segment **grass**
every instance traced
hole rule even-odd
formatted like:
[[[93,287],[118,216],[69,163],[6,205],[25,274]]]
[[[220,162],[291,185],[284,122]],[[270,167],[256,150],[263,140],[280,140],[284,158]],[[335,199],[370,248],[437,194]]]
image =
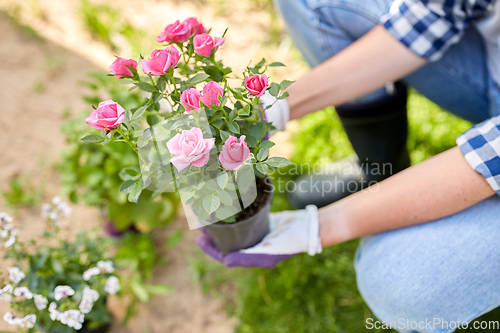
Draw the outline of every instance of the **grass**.
[[[145,48],[142,42],[149,39],[145,32],[132,26],[128,20],[116,9],[106,3],[102,3],[96,4],[88,0],[81,0],[80,11],[83,24],[86,30],[97,40],[105,44],[115,52],[120,51],[124,51],[123,48],[130,47],[133,54],[140,54]],[[124,41],[129,45],[122,45]]]
[[[323,253],[315,256],[299,255],[281,263],[274,270],[256,269],[226,269],[220,264],[205,258],[201,253],[191,259],[191,266],[194,273],[195,281],[200,282],[205,292],[223,297],[229,314],[236,316],[239,321],[236,333],[323,332],[341,333],[346,332],[381,332],[385,330],[369,330],[365,328],[366,318],[375,318],[357,291],[353,260],[358,241],[356,240],[325,249]],[[410,132],[408,140],[412,163],[418,163],[455,145],[455,137],[470,127],[469,123],[441,110],[435,105],[413,91],[409,99],[409,113]],[[353,151],[333,109],[328,108],[300,119],[300,128],[294,135],[295,151],[291,160],[296,163],[314,163],[334,160],[348,156]],[[276,192],[273,204],[273,211],[291,209],[284,194]],[[497,309],[478,320],[500,320],[500,311]],[[286,181],[290,176],[281,176]],[[460,332],[468,332],[473,330],[460,330]]]

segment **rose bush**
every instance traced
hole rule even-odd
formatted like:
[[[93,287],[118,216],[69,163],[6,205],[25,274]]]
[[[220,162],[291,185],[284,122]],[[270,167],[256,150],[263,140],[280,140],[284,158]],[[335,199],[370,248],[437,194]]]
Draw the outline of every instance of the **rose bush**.
[[[88,135],[81,140],[88,142],[106,144],[110,142],[122,142],[137,152],[141,165],[141,171],[129,177],[125,176],[120,191],[128,195],[128,201],[137,202],[145,188],[153,191],[152,199],[166,191],[180,190],[182,202],[192,206],[200,221],[216,218],[232,223],[238,219],[235,213],[228,217],[227,212],[242,199],[234,197],[245,192],[245,186],[256,184],[255,176],[264,178],[269,170],[289,165],[289,161],[280,157],[269,157],[269,149],[275,144],[267,139],[267,133],[274,129],[273,124],[265,122],[264,115],[265,109],[261,108],[260,97],[267,92],[277,100],[288,97],[286,90],[292,82],[285,80],[280,83],[270,82],[265,72],[270,67],[285,66],[278,62],[269,63],[264,59],[244,69],[242,76],[234,75],[232,69],[224,66],[223,62],[216,59],[216,53],[225,41],[225,33],[220,37],[212,37],[197,19],[189,18],[182,22],[177,21],[167,26],[159,36],[157,41],[166,43],[165,48],[154,50],[149,59],[140,58],[138,62],[146,76],[139,75],[135,67],[123,64],[132,74],[112,72],[118,79],[128,79],[133,88],[149,94],[149,98],[139,107],[126,110],[122,124],[115,128],[104,128],[99,135]],[[253,172],[248,176],[247,170]]]

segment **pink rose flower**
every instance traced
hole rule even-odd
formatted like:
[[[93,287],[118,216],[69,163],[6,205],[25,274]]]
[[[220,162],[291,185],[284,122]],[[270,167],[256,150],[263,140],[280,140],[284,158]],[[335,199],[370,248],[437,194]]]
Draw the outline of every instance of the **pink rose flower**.
[[[160,42],[167,42],[171,43],[173,42],[178,43],[182,43],[188,40],[191,36],[191,26],[185,21],[181,23],[177,19],[177,21],[171,24],[167,25],[162,33],[158,36],[157,41]]]
[[[221,37],[217,37],[213,38],[209,35],[205,33],[199,34],[194,37],[193,42],[194,50],[196,54],[206,57],[210,57],[212,53],[212,50],[216,50],[225,42],[225,38]]]
[[[250,155],[250,151],[245,141],[246,136],[241,134],[240,139],[240,144],[235,136],[230,136],[226,141],[222,148],[222,151],[219,156],[219,159],[224,169],[229,170],[236,170],[240,168],[248,159]]]
[[[166,144],[169,151],[176,156],[169,161],[176,167],[179,172],[191,165],[202,167],[208,163],[210,156],[210,151],[214,146],[215,138],[209,139],[204,139],[202,132],[199,128],[194,127],[190,130],[183,130],[181,134],[177,134],[171,139]]]
[[[87,123],[94,128],[99,129],[114,129],[118,127],[124,120],[124,113],[125,111],[122,106],[115,102],[111,100],[100,102],[98,108],[94,110],[86,120]]]
[[[255,95],[258,97],[260,97],[264,94],[268,87],[269,86],[268,82],[268,78],[264,73],[262,76],[258,75],[254,75],[250,77],[245,77],[245,79],[244,83],[246,88],[249,92],[250,94]]]
[[[202,100],[203,104],[209,107],[213,104],[217,106],[221,104],[221,100],[220,99],[223,95],[223,89],[220,85],[220,84],[215,81],[209,81],[204,87],[202,93]]]
[[[132,59],[126,59],[118,57],[109,67],[112,73],[116,75],[116,77],[120,79],[126,77],[133,77],[133,74],[130,69],[125,66],[130,66],[136,69],[137,69],[137,61],[136,61]]]
[[[200,106],[201,95],[199,91],[193,88],[189,88],[182,93],[180,98],[180,102],[185,108],[187,112],[191,114],[193,110],[199,112]]]
[[[192,35],[196,35],[205,33],[208,30],[196,19],[198,18],[190,17],[192,18],[187,18],[183,23],[185,24],[190,28],[191,32]]]
[[[180,55],[178,50],[173,46],[169,46],[164,49],[159,49],[152,51],[150,60],[143,59],[142,64],[143,73],[152,75],[157,76],[167,73],[170,68],[175,68],[178,63]]]

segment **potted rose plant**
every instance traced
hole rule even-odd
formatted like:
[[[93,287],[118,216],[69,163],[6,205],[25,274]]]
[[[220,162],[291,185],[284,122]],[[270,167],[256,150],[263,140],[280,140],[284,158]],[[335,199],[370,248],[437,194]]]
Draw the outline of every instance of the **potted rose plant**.
[[[21,242],[17,241],[18,233],[12,222],[12,218],[5,213],[0,213],[0,238],[6,251],[5,259],[14,260],[13,266],[8,268],[8,277],[0,290],[0,300],[10,301],[12,310],[3,315],[4,320],[9,324],[32,331],[53,332],[73,332],[79,330],[83,332],[106,332],[111,321],[111,317],[106,305],[107,295],[114,295],[120,290],[120,283],[115,271],[115,264],[107,257],[108,249],[106,240],[99,237],[92,237],[81,231],[73,242],[65,241],[59,238],[59,223],[61,216],[68,216],[72,210],[56,196],[50,204],[43,204],[42,215],[46,220],[46,226],[43,236],[44,243],[38,245],[35,241]]]
[[[100,135],[87,135],[82,141],[105,144],[119,141],[136,151],[141,167],[139,172],[131,173],[121,186],[120,191],[128,194],[129,201],[136,203],[144,189],[152,191],[152,198],[169,191],[178,191],[191,228],[203,226],[222,253],[248,247],[259,242],[269,231],[268,213],[272,196],[272,185],[266,175],[269,169],[274,169],[288,165],[289,161],[281,157],[269,157],[269,149],[275,144],[267,139],[267,133],[274,129],[273,125],[264,121],[264,110],[259,99],[267,92],[278,100],[289,96],[284,90],[293,82],[270,83],[266,71],[268,67],[284,66],[277,62],[268,64],[265,59],[251,67],[247,65],[241,76],[232,75],[232,70],[215,58],[216,51],[225,43],[224,33],[221,37],[212,37],[197,19],[189,18],[182,22],[177,21],[167,26],[157,40],[166,43],[166,47],[153,51],[148,60],[141,57],[137,60],[118,58],[109,68],[117,78],[126,80],[133,85],[131,89],[139,89],[150,94],[150,98],[139,108],[126,109],[112,100],[101,102],[86,120],[90,126],[101,130]],[[144,75],[140,75],[137,69],[140,64]],[[194,211],[194,216],[190,217],[189,211]]]

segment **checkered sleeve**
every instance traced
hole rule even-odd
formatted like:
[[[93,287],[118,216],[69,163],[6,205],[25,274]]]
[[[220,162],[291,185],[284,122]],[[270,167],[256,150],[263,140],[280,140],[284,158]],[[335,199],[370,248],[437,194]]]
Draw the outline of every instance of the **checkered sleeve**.
[[[485,177],[487,181],[496,193],[500,196],[500,116],[496,116],[484,122],[474,126],[457,138],[457,144],[461,150],[466,160],[473,169]]]
[[[380,21],[391,34],[418,55],[432,61],[439,60],[450,47],[461,39],[464,31],[473,19],[483,16],[491,9],[494,0],[395,0],[388,9],[387,13],[381,17]]]

